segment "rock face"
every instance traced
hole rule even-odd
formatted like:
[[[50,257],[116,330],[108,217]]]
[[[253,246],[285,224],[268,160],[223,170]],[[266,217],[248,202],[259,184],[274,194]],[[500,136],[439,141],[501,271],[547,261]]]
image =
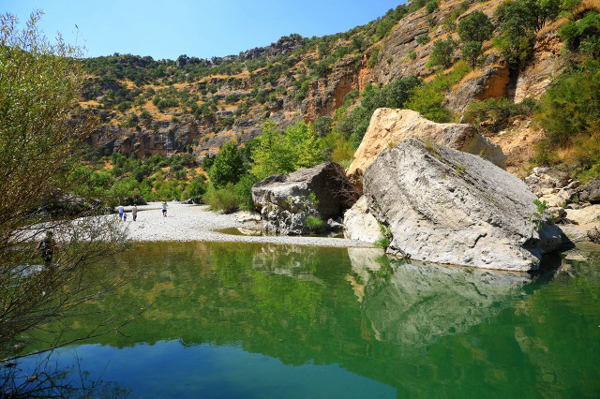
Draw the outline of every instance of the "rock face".
[[[368,210],[368,203],[366,197],[362,196],[353,207],[345,212],[344,216],[345,238],[371,243],[375,243],[383,236],[377,218]]]
[[[507,87],[510,82],[510,74],[509,67],[504,65],[496,65],[487,67],[473,77],[463,82],[461,86],[447,95],[447,105],[452,111],[460,114],[467,110],[468,106],[473,102],[483,100],[490,98],[500,98],[507,95]]]
[[[185,151],[186,146],[192,146],[194,140],[199,137],[199,132],[197,124],[193,121],[185,121],[180,123],[176,123],[165,121],[155,123],[155,129],[146,128],[138,130],[128,128],[118,125],[102,125],[87,140],[90,145],[100,147],[103,154],[108,155],[115,153],[120,153],[127,156],[133,153],[140,158],[145,156],[158,154],[164,156],[177,152],[181,153]]]
[[[356,174],[359,170],[364,172],[381,151],[406,139],[413,138],[422,139],[434,143],[474,154],[478,154],[499,166],[503,166],[506,158],[499,147],[493,144],[478,133],[474,126],[467,124],[440,124],[427,120],[417,112],[410,110],[398,110],[386,108],[381,108],[376,110],[371,119],[369,127],[362,141],[355,154],[355,159],[346,172],[350,175]]]
[[[256,184],[252,188],[252,195],[255,205],[261,212],[261,217],[265,220],[264,227],[266,231],[281,234],[305,234],[310,232],[305,220],[310,216],[318,217],[324,220],[341,216],[342,212],[350,206],[344,195],[351,186],[342,169],[337,163],[327,162],[308,169],[301,169],[289,175],[277,175],[271,176]]]
[[[403,254],[419,260],[492,269],[523,271],[537,269],[542,255],[557,249],[561,244],[561,232],[533,203],[536,197],[522,181],[479,157],[448,148],[427,144],[419,140],[409,139],[390,149],[383,151],[366,171],[363,180],[364,191],[370,210],[376,215],[378,220],[390,227],[391,242],[387,252]]]

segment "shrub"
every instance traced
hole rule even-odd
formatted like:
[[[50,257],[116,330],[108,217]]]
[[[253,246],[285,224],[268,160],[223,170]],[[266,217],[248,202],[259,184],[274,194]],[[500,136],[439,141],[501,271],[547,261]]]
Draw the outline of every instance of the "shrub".
[[[239,182],[235,185],[234,190],[236,198],[240,208],[244,210],[251,211],[255,210],[255,205],[252,196],[252,187],[255,183],[259,181],[257,178],[250,174],[245,174],[247,175],[242,176]]]
[[[427,14],[431,14],[439,8],[439,0],[431,0],[426,3],[426,12]]]
[[[254,151],[253,156],[255,163],[252,168],[252,172],[258,179],[262,179],[268,176],[279,173],[290,173],[300,168],[311,167],[323,161],[324,157],[322,142],[316,133],[312,125],[307,125],[302,121],[293,126],[288,127],[285,132],[279,130],[273,122],[267,121],[263,126],[263,133],[258,139],[259,144]]]
[[[427,43],[431,40],[430,39],[429,35],[425,34],[424,34],[417,36],[416,39],[415,39],[418,45],[422,45]]]
[[[520,104],[516,104],[510,99],[505,97],[498,99],[492,98],[470,104],[468,109],[464,115],[464,120],[489,133],[496,133],[507,127],[510,122],[510,118],[518,116],[527,116],[532,115],[533,111],[537,109],[539,101],[529,98],[524,99]]]
[[[600,62],[590,62],[580,70],[568,71],[555,80],[542,98],[540,109],[536,116],[536,120],[544,129],[548,139],[551,144],[560,146],[568,143],[572,137],[579,135],[589,135],[590,129],[600,125],[600,74]]]
[[[436,66],[440,65],[445,68],[449,68],[453,64],[454,60],[454,54],[457,47],[457,43],[450,37],[445,40],[441,39],[434,42],[433,48],[431,53],[430,58],[427,64],[428,67]]]
[[[370,67],[374,67],[377,64],[379,52],[380,52],[381,46],[376,46],[373,50],[368,62],[368,66]]]
[[[203,197],[204,201],[211,206],[213,210],[220,210],[226,213],[231,213],[239,209],[239,203],[237,200],[235,193],[235,187],[231,182],[222,188],[217,188],[213,185],[211,183]]]
[[[569,21],[562,26],[559,32],[559,34],[564,41],[573,49],[577,49],[593,58],[600,58],[600,15],[594,12],[590,12],[578,22]]]
[[[132,107],[132,102],[130,101],[124,101],[120,103],[119,103],[117,107],[117,108],[119,111],[124,113],[125,112],[130,108]]]
[[[326,224],[321,218],[313,216],[308,216],[305,221],[305,223],[307,227],[311,232],[316,233],[320,232],[324,230]]]
[[[445,101],[444,92],[460,81],[471,69],[465,62],[459,61],[450,73],[444,75],[443,71],[438,71],[435,77],[436,78],[416,89],[411,99],[404,105],[408,108],[416,111],[420,113],[426,118],[435,122],[441,123],[450,122],[452,118],[452,113],[444,104]]]
[[[462,19],[458,25],[458,32],[461,39],[465,43],[473,41],[478,42],[483,42],[489,39],[493,32],[494,28],[487,15],[478,10],[469,14],[466,18]]]
[[[206,191],[206,184],[203,178],[196,177],[191,180],[190,184],[187,185],[186,189],[182,192],[181,199],[184,201],[193,198],[201,197]]]

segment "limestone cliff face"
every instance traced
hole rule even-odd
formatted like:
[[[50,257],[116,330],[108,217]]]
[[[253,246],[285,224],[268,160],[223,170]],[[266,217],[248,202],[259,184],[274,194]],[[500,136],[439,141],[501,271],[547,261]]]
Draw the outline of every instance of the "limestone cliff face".
[[[180,123],[174,123],[166,121],[156,123],[156,129],[130,129],[122,126],[109,124],[100,126],[88,139],[88,143],[93,146],[99,147],[104,154],[119,153],[126,155],[135,154],[139,157],[158,154],[162,156],[166,156],[177,152],[181,153],[191,148],[194,142],[199,136],[199,132],[198,125],[192,120]]]
[[[520,102],[527,97],[540,98],[548,86],[552,77],[559,71],[561,66],[557,57],[563,46],[557,34],[558,29],[564,21],[557,21],[540,32],[534,46],[531,61],[521,70],[515,70],[501,60],[501,56],[495,52],[491,42],[485,43],[486,59],[483,66],[466,77],[446,94],[447,101],[446,105],[453,111],[459,114],[464,112],[470,103],[491,98],[514,97],[515,102]],[[426,66],[434,41],[450,37],[460,41],[458,34],[444,26],[443,21],[462,3],[457,1],[445,1],[440,4],[440,8],[431,15],[427,15],[423,9],[405,17],[388,37],[382,42],[376,66],[370,70],[360,70],[361,81],[371,81],[381,85],[388,84],[405,76],[414,75],[427,79],[436,71]],[[482,3],[474,3],[459,19],[464,18],[476,10],[484,12],[497,28],[498,22],[494,15],[494,11],[503,1],[493,0]],[[431,39],[428,43],[420,45],[416,42],[416,37],[427,34]]]
[[[359,69],[355,66],[353,62],[349,61],[337,67],[329,74],[325,77],[314,81],[311,84],[307,98],[302,103],[301,110],[305,120],[314,121],[319,115],[334,115],[337,108],[344,104],[344,97],[351,91],[359,88]]]

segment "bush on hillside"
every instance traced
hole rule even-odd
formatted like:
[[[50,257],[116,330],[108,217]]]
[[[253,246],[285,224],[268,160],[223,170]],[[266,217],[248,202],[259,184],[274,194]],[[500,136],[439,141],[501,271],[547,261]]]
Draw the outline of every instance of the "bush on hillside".
[[[483,12],[476,10],[469,14],[466,18],[462,19],[458,25],[458,32],[461,39],[464,43],[474,41],[479,42],[483,42],[489,39],[493,32],[494,28],[489,18]]]
[[[263,126],[263,133],[258,139],[258,144],[253,153],[254,163],[251,172],[258,180],[274,174],[283,173],[290,173],[300,168],[312,167],[325,160],[322,141],[316,133],[312,125],[306,125],[303,121],[289,127],[283,132],[273,122],[267,121]]]
[[[444,68],[449,68],[454,62],[454,55],[458,45],[450,36],[447,40],[442,39],[438,40],[433,43],[433,48],[429,60],[427,64],[428,67],[441,66]]]
[[[505,97],[497,99],[492,98],[470,104],[464,115],[465,121],[473,124],[483,131],[490,134],[497,133],[508,126],[512,118],[520,116],[531,116],[538,106],[538,101],[531,98],[527,98],[517,105],[511,100]]]
[[[594,12],[590,12],[578,22],[573,21],[569,21],[562,26],[559,32],[559,34],[571,49],[578,50],[587,55],[593,58],[600,58],[600,14]]]
[[[441,71],[437,72],[434,79],[424,84],[416,90],[411,98],[405,105],[408,108],[418,112],[427,119],[439,123],[446,123],[452,120],[452,112],[444,105],[445,101],[444,93],[461,80],[472,69],[465,62],[459,61],[450,73],[446,74]]]
[[[549,143],[555,146],[562,146],[570,142],[572,138],[581,135],[589,136],[592,131],[600,125],[600,62],[590,62],[581,69],[566,72],[555,80],[541,99],[541,106],[539,111],[536,115],[536,120],[545,130]]]

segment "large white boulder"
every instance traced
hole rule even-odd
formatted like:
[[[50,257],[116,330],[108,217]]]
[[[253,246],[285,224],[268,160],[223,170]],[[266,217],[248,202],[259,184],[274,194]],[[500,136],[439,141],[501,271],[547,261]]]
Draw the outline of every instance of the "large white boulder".
[[[376,214],[378,220],[388,225],[392,237],[388,252],[403,254],[419,260],[492,269],[523,271],[537,269],[544,253],[556,250],[562,243],[561,232],[534,203],[537,198],[522,181],[478,156],[416,140],[410,139],[382,152],[365,172],[363,180],[364,194],[367,200],[369,212]]]

